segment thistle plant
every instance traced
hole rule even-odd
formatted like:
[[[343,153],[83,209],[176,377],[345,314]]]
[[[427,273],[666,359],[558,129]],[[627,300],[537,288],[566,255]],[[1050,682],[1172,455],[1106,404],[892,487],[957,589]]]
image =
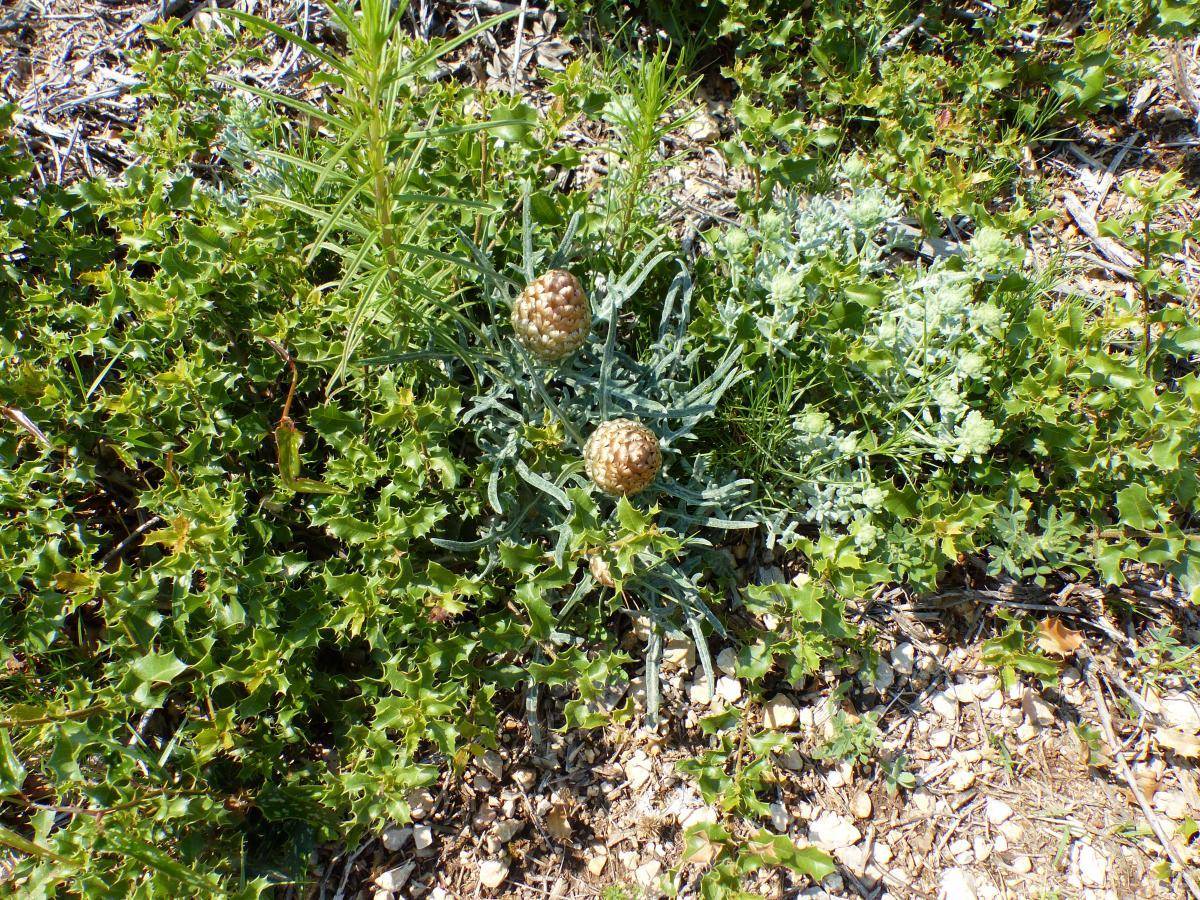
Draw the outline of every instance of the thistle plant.
[[[584,448],[584,453],[588,476],[596,486],[606,493],[617,496],[627,496],[641,492],[651,483],[661,467],[661,453],[656,435],[642,423],[628,419],[614,419],[602,423],[593,431]]]
[[[551,270],[533,281],[525,288],[513,303],[511,319],[516,338],[530,354],[545,362],[556,362],[570,355],[586,341],[591,327],[591,309],[586,295],[577,278],[572,273],[559,270]]]
[[[739,352],[731,347],[706,375],[699,374],[703,347],[688,335],[693,281],[681,263],[665,295],[653,343],[639,352],[623,349],[621,316],[656,267],[670,264],[670,256],[652,246],[639,253],[625,272],[565,274],[578,219],[569,222],[562,242],[551,252],[536,250],[527,201],[524,208],[522,261],[516,271],[498,270],[479,246],[462,234],[491,319],[467,352],[481,378],[463,416],[481,456],[488,507],[474,524],[478,534],[435,537],[440,546],[463,553],[497,545],[500,565],[517,555],[538,560],[547,583],[564,589],[553,617],[562,622],[583,598],[601,592],[629,613],[649,616],[652,626],[646,653],[650,722],[655,721],[662,636],[669,630],[689,627],[707,672],[712,671],[704,635],[705,627],[725,633],[706,601],[700,564],[710,530],[754,527],[741,513],[750,481],[714,477],[708,454],[694,451],[694,430],[744,372],[735,366]],[[573,320],[585,287],[592,297],[596,320],[579,323]],[[563,297],[574,306],[561,314]]]

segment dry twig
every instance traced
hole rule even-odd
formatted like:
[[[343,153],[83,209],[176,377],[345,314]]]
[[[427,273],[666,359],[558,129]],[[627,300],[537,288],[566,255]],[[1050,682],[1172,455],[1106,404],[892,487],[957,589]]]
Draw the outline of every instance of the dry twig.
[[[1200,887],[1190,873],[1158,817],[1146,799],[1124,755],[1121,742],[1116,737],[1109,709],[1100,686],[1096,671],[1097,661],[1086,647],[1081,647],[1077,652],[1083,674],[1096,704],[1103,734],[1119,772],[1130,790],[1167,855],[1179,870],[1178,874],[1193,900],[1200,900]]]

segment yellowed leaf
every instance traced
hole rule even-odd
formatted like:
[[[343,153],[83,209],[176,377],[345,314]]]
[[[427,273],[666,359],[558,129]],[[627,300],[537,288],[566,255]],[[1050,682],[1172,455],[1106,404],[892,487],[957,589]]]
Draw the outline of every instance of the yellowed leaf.
[[[720,844],[712,840],[703,831],[688,836],[685,846],[683,861],[684,865],[695,865],[706,867],[719,855],[721,848]]]
[[[1068,656],[1081,646],[1083,641],[1081,632],[1074,631],[1064,626],[1058,618],[1047,618],[1040,623],[1038,631],[1037,645],[1046,653],[1064,656]]]
[[[1178,729],[1166,728],[1158,728],[1155,733],[1155,739],[1161,747],[1171,750],[1179,756],[1187,758],[1200,758],[1200,737]]]

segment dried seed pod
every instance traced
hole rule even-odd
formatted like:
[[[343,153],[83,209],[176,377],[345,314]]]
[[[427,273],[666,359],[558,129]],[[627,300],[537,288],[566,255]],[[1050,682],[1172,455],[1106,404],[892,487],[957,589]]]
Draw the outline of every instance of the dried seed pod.
[[[639,422],[627,419],[616,419],[600,424],[588,439],[584,449],[586,467],[589,478],[604,492],[615,495],[633,495],[645,489],[653,480],[661,465],[661,453],[657,438],[651,430]]]
[[[591,325],[591,311],[588,299],[578,279],[570,272],[552,269],[530,283],[517,298],[513,306],[511,318],[515,334],[522,345],[537,358],[546,362],[556,362],[573,353],[586,341]]]

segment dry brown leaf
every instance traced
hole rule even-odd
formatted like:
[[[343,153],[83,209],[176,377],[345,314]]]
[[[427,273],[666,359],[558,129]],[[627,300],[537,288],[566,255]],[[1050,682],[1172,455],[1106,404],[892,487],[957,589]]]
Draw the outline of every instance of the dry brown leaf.
[[[1178,755],[1185,758],[1200,758],[1200,737],[1177,729],[1169,728],[1158,728],[1155,733],[1155,739],[1160,746],[1171,750]]]
[[[563,841],[568,841],[572,834],[572,829],[565,806],[556,804],[548,813],[546,819],[546,827],[548,832],[557,839]]]
[[[1064,626],[1058,618],[1047,618],[1039,624],[1037,644],[1044,652],[1062,656],[1068,656],[1081,646],[1083,641],[1081,632],[1074,631]]]

